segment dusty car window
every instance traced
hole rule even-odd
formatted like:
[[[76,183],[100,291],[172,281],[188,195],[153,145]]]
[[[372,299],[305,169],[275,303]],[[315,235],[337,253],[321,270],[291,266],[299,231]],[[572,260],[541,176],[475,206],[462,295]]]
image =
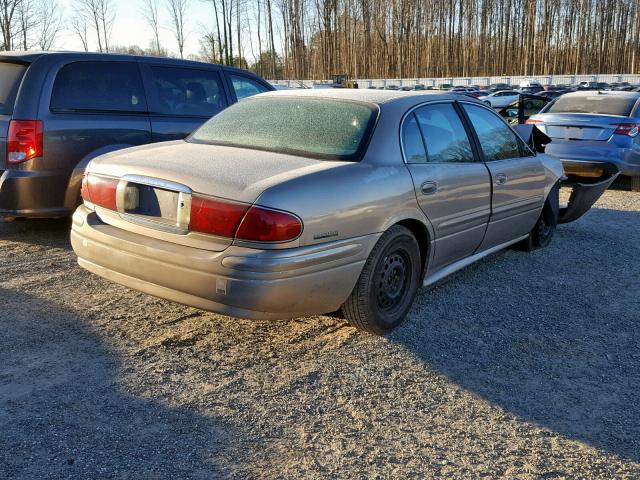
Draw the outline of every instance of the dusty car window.
[[[253,97],[239,102],[212,118],[193,134],[187,141],[198,143],[207,143],[288,153],[325,159],[352,160],[358,159],[364,149],[375,120],[377,110],[371,105],[359,102],[314,98],[292,97]]]
[[[500,117],[485,108],[464,103],[463,107],[467,113],[474,128],[487,161],[499,160],[517,157],[521,157],[520,150],[520,144],[515,133],[511,129]]]
[[[463,125],[452,104],[437,104],[419,108],[415,112],[423,136],[429,162],[437,163],[462,162],[473,162],[474,158],[472,148]]]
[[[406,163],[425,163],[427,160],[426,153],[421,133],[416,120],[414,113],[411,113],[405,120],[402,133],[403,139],[403,146]]]
[[[637,98],[630,98],[625,96],[605,95],[592,95],[590,96],[561,96],[550,106],[545,113],[573,113],[600,114],[622,116],[629,116],[636,102]]]

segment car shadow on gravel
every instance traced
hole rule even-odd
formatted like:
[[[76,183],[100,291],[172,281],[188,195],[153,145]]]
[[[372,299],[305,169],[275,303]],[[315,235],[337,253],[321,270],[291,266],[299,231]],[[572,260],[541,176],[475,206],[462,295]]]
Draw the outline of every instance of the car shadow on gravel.
[[[461,272],[446,283],[419,293],[409,322],[391,335],[391,340],[402,343],[420,359],[466,389],[505,411],[558,433],[636,462],[640,461],[640,283],[638,275],[640,252],[640,212],[594,209],[581,221],[560,227],[550,247],[531,253],[510,251],[492,256]]]
[[[71,220],[67,218],[62,218],[58,219],[20,219],[10,222],[5,222],[0,219],[0,239],[5,240],[9,240],[49,248],[61,248],[67,250],[71,250],[71,245],[69,239],[69,235],[71,227]]]
[[[230,429],[212,418],[206,418],[186,409],[167,406],[161,399],[145,400],[125,391],[119,381],[123,374],[116,357],[99,337],[87,327],[76,313],[53,302],[0,287],[2,306],[0,313],[0,452],[0,478],[214,478],[229,475],[210,460],[219,446],[226,444]]]

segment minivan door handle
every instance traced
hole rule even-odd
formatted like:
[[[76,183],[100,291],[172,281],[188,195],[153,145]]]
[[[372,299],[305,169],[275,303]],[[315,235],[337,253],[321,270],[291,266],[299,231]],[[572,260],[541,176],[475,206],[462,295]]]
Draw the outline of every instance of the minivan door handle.
[[[421,189],[422,194],[426,195],[430,195],[435,194],[438,190],[438,186],[437,182],[433,181],[427,181],[423,183],[422,182]]]
[[[498,185],[502,185],[506,183],[507,183],[508,179],[507,175],[501,173],[496,175],[495,184]]]

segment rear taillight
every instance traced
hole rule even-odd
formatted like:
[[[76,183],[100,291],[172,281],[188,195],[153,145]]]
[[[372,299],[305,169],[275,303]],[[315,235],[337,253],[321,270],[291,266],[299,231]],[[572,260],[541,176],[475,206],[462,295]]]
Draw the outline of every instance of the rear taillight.
[[[244,240],[266,242],[280,242],[293,240],[299,236],[302,231],[302,221],[295,215],[285,212],[272,210],[257,206],[252,206],[245,215],[236,234],[236,238]]]
[[[39,157],[43,156],[43,125],[42,121],[32,120],[11,120],[9,126],[7,142],[7,163],[14,165]]]
[[[280,242],[293,240],[299,236],[302,230],[302,222],[298,217],[290,213],[265,208],[232,201],[193,195],[191,202],[191,209],[189,227],[191,231],[250,241],[267,242]]]
[[[204,197],[193,195],[191,202],[191,210],[189,226],[189,230],[226,237],[233,237],[243,217],[249,208],[249,205],[231,201]]]
[[[530,118],[525,121],[525,124],[538,124],[543,123],[543,121],[538,119],[537,119]]]
[[[636,137],[640,130],[640,124],[636,123],[622,123],[618,124],[614,133],[624,135],[631,137]]]
[[[112,210],[117,210],[116,201],[116,190],[120,179],[110,177],[106,177],[90,174],[85,174],[82,184],[81,193],[82,197],[85,201],[104,208]]]

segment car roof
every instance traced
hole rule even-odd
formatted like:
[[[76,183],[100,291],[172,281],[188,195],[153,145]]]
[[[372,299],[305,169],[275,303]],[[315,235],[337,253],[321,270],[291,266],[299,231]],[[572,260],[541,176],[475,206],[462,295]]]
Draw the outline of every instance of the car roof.
[[[587,90],[579,91],[566,93],[562,96],[572,97],[583,96],[606,95],[610,95],[626,97],[633,98],[640,98],[640,92],[626,91],[603,91]]]
[[[359,101],[380,105],[402,100],[414,98],[417,104],[421,99],[436,100],[453,100],[461,98],[459,94],[453,94],[442,92],[425,90],[415,91],[389,90],[351,89],[336,88],[334,89],[322,89],[318,90],[310,89],[300,90],[302,89],[285,90],[266,92],[259,95],[260,97],[271,96],[281,96],[305,98],[320,98]],[[468,100],[474,100],[470,96]]]
[[[235,71],[255,75],[254,73],[247,70],[224,65],[198,61],[173,58],[113,53],[81,52],[67,51],[40,51],[28,52],[13,51],[0,53],[0,61],[22,63],[32,63],[39,58],[44,56],[51,57],[56,57],[65,59],[100,60],[108,59],[113,60],[132,60],[153,61],[154,63],[170,65],[202,67],[203,65],[216,66],[229,71]]]

